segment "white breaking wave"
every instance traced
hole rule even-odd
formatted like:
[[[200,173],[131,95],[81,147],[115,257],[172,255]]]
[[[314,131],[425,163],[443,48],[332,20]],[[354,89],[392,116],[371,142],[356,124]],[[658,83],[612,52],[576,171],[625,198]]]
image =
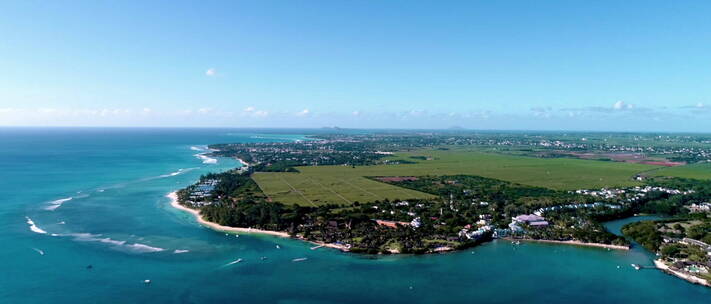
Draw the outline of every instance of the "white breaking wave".
[[[194,170],[199,168],[182,168],[174,172],[167,174],[161,175],[158,177],[162,178],[175,176]]]
[[[43,255],[46,253],[42,250],[37,248],[32,248],[32,249],[41,255]]]
[[[186,253],[190,251],[188,250],[177,249],[172,252],[175,254],[177,254]]]
[[[202,153],[197,154],[193,155],[197,157],[197,158],[202,160],[202,163],[207,164],[215,164],[219,161],[215,158],[212,158],[207,156]]]
[[[194,151],[203,151],[207,150],[207,147],[193,146],[191,146],[190,149]]]
[[[30,230],[36,233],[42,234],[46,234],[48,233],[44,230],[36,226],[36,224],[28,217],[26,217],[27,220],[27,224],[30,225]]]
[[[56,200],[49,202],[49,206],[48,206],[43,209],[47,210],[52,211],[58,208],[64,203],[73,199],[73,197],[67,197],[69,198],[64,198]]]
[[[103,239],[100,234],[82,233],[71,233],[73,234],[58,235],[61,236],[66,236],[73,237],[75,241],[90,242],[98,242],[108,244],[115,249],[139,253],[159,252],[166,250],[163,248],[155,247],[143,244],[137,243],[130,244],[126,241],[120,241],[105,237]]]
[[[138,243],[134,243],[134,244],[124,246],[133,251],[140,252],[158,252],[166,250],[164,248],[154,247],[147,245]]]

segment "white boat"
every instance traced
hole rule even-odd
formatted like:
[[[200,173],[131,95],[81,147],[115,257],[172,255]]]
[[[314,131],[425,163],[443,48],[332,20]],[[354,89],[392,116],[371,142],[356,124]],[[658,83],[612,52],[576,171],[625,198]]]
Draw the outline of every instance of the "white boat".
[[[280,249],[280,246],[278,245],[276,245],[276,249]]]

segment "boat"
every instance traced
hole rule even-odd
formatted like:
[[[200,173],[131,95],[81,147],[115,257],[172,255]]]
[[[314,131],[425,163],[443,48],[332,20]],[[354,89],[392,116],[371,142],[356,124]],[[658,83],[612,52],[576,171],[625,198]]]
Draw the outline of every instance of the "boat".
[[[268,259],[268,257],[264,256],[259,259],[264,260]]]
[[[280,249],[280,246],[278,245],[276,245],[276,249]]]
[[[641,268],[641,266],[637,264],[631,264],[631,266],[637,270],[640,270]]]
[[[151,283],[151,280],[147,279],[142,282],[147,285]]]

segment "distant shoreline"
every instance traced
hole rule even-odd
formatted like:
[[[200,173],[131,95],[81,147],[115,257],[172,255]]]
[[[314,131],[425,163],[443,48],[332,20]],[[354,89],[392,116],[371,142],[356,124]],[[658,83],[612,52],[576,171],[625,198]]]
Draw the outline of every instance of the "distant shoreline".
[[[599,243],[589,243],[578,241],[567,241],[549,240],[527,239],[522,239],[506,238],[507,240],[516,241],[536,242],[541,243],[561,244],[568,245],[580,246],[589,247],[593,247],[610,249],[621,250],[630,250],[629,246],[616,245]]]

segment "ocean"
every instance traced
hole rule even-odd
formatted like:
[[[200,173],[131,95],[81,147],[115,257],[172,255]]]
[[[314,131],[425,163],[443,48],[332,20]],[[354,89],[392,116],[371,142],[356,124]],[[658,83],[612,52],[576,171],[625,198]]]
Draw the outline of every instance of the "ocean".
[[[637,247],[629,252],[558,245],[528,243],[517,245],[498,240],[463,252],[418,256],[377,256],[349,254],[326,248],[310,251],[311,244],[269,236],[253,235],[227,235],[201,227],[190,214],[171,208],[166,194],[195,182],[201,174],[234,168],[241,164],[231,159],[214,159],[201,155],[211,143],[289,141],[302,139],[314,130],[163,129],[76,128],[0,128],[0,303],[411,303],[707,303],[711,297],[711,289],[691,284],[653,269],[635,270],[629,264],[652,265],[653,255]],[[613,231],[629,220],[607,223]]]

